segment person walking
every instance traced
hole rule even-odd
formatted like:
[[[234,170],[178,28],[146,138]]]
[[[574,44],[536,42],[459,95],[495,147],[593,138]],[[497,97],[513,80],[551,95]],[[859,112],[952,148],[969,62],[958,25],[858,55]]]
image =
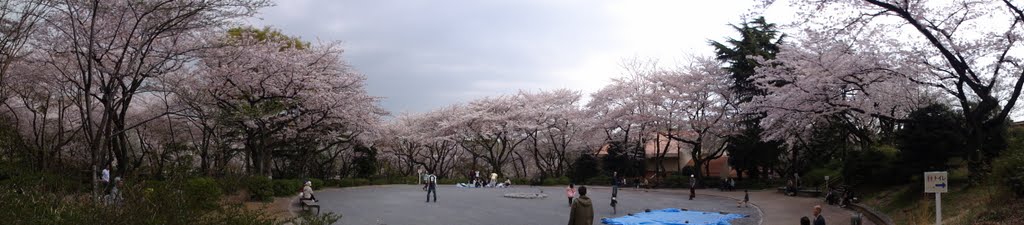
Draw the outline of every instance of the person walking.
[[[815,218],[813,222],[814,225],[826,225],[825,219],[821,213],[822,213],[822,207],[819,205],[815,205],[813,210],[813,214]]]
[[[569,185],[566,189],[566,194],[568,199],[568,203],[571,208],[572,204],[572,203],[576,193],[576,191],[573,184],[569,184]]]
[[[694,175],[690,175],[690,183],[689,181],[690,191],[689,200],[693,200],[695,198],[695,194],[696,180]]]
[[[748,207],[749,201],[749,194],[748,190],[744,190],[744,197],[742,201],[738,202],[737,208],[738,207]]]
[[[426,202],[430,202],[430,197],[432,193],[433,195],[435,204],[437,201],[436,189],[436,185],[437,177],[431,173],[433,172],[428,170],[426,184],[427,182],[427,198]]]
[[[587,190],[585,186],[580,186],[578,190],[579,197],[572,202],[570,212],[569,218],[568,225],[593,225],[593,210],[592,203],[589,197],[586,196]]]

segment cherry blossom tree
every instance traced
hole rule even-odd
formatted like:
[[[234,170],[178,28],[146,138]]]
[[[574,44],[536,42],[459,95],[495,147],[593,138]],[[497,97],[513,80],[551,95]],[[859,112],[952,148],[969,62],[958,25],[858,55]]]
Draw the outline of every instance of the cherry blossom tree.
[[[35,51],[10,64],[6,71],[10,72],[5,81],[11,83],[4,85],[8,100],[3,102],[6,110],[5,115],[10,116],[16,128],[24,138],[23,147],[15,149],[38,169],[55,169],[74,162],[64,160],[64,158],[78,152],[65,151],[80,135],[79,115],[73,104],[75,92],[74,87],[69,81],[61,79],[59,74],[48,65],[42,52]]]
[[[7,96],[7,83],[6,79],[10,74],[11,66],[28,54],[25,48],[32,39],[40,20],[48,13],[49,7],[46,7],[45,1],[37,0],[2,0],[0,3],[0,101],[6,100]]]
[[[500,175],[505,176],[503,169],[512,158],[516,151],[528,138],[521,126],[522,115],[518,114],[520,106],[515,101],[513,96],[504,95],[495,97],[486,97],[469,102],[463,110],[456,110],[455,119],[445,124],[446,129],[452,129],[457,131],[456,135],[460,145],[475,159],[481,159],[490,166],[491,171]]]
[[[900,120],[913,110],[937,99],[934,95],[904,77],[914,72],[912,68],[904,68],[888,55],[879,52],[884,46],[870,44],[832,40],[824,36],[818,36],[812,40],[784,44],[776,59],[765,62],[776,66],[760,67],[756,81],[759,87],[767,90],[767,95],[755,97],[755,102],[749,105],[752,110],[767,113],[761,124],[766,130],[764,136],[769,139],[784,140],[792,146],[801,138],[810,137],[812,125],[826,123],[833,118],[841,118],[853,128],[856,139],[863,143],[871,143],[872,133],[877,127],[880,119]]]
[[[159,77],[182,68],[192,59],[191,54],[206,47],[196,38],[207,31],[222,28],[236,19],[253,15],[260,8],[270,4],[265,0],[236,0],[214,1],[197,0],[119,1],[108,0],[98,1],[71,0],[67,1],[51,1],[40,31],[39,43],[44,43],[39,50],[46,51],[54,67],[65,79],[73,82],[76,89],[75,106],[80,114],[82,137],[89,151],[94,173],[98,171],[98,165],[111,161],[109,155],[118,161],[116,169],[117,174],[126,174],[130,142],[128,136],[129,130],[140,125],[127,123],[132,103],[144,92],[152,77]],[[94,182],[94,190],[98,190],[98,183]],[[147,122],[158,117],[139,121]]]
[[[307,49],[284,48],[288,43],[258,40],[250,36],[244,36],[239,39],[231,39],[234,45],[210,50],[204,53],[196,71],[203,85],[202,90],[211,96],[224,123],[230,124],[241,138],[237,141],[245,149],[247,161],[255,174],[270,175],[275,154],[285,154],[297,157],[316,155],[342,144],[353,141],[359,134],[370,130],[384,111],[376,105],[377,98],[366,94],[364,86],[365,77],[352,70],[340,57],[342,50],[334,43],[312,46]],[[284,165],[304,167],[304,162],[297,165]],[[308,158],[299,158],[302,162]]]
[[[651,127],[654,120],[650,112],[653,106],[648,96],[652,95],[654,88],[651,82],[644,77],[659,71],[656,60],[634,58],[623,62],[622,67],[624,71],[623,77],[614,79],[606,86],[591,95],[591,100],[587,105],[588,113],[595,115],[596,120],[594,125],[603,131],[606,144],[625,146],[630,153],[630,157],[634,159],[643,159],[644,155],[643,143],[650,137],[649,133],[656,129]],[[628,175],[628,171],[620,171]]]
[[[706,166],[706,163],[723,155],[727,146],[727,136],[732,135],[737,128],[735,124],[737,118],[736,99],[730,89],[730,77],[717,60],[710,58],[704,58],[696,57],[690,63],[679,70],[656,73],[648,78],[655,84],[656,89],[652,97],[659,106],[653,111],[658,123],[665,123],[665,137],[687,144],[690,148],[689,152],[695,167]],[[699,169],[694,171],[696,177],[700,178],[705,175]]]
[[[531,155],[530,157],[541,176],[561,176],[567,173],[572,161],[584,151],[593,149],[588,148],[586,141],[590,140],[586,136],[599,135],[594,132],[592,119],[588,117],[579,103],[582,95],[578,92],[566,89],[558,89],[550,91],[542,91],[533,93],[521,91],[517,96],[522,103],[521,114],[525,120],[522,125],[528,137],[526,148]]]
[[[882,75],[886,80],[901,78],[915,84],[921,89],[930,89],[942,94],[943,98],[958,105],[963,114],[968,142],[970,171],[984,174],[992,157],[1005,147],[1004,134],[1000,128],[1013,110],[1024,84],[1024,70],[1021,66],[1021,24],[1024,20],[1024,14],[1019,3],[1011,1],[938,1],[842,0],[792,1],[806,20],[796,25],[807,28],[814,38],[820,36],[843,41],[861,46],[859,51],[873,57],[888,56],[893,63],[884,67],[889,73]],[[870,51],[865,45],[883,45]],[[867,108],[863,114],[878,115]]]
[[[386,142],[390,153],[399,157],[401,161],[405,162],[407,167],[406,174],[411,174],[416,166],[429,170],[442,177],[452,176],[454,167],[465,159],[464,152],[455,136],[455,132],[450,129],[440,129],[446,121],[451,120],[451,114],[460,107],[456,105],[421,114],[411,114],[401,115],[386,125],[387,135],[392,137],[381,141]]]

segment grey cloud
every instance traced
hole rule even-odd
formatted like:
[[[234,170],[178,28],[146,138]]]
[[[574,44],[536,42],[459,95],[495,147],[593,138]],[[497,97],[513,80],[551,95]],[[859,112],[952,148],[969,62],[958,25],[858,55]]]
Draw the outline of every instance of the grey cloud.
[[[553,2],[549,1],[346,1],[305,0],[280,2],[279,6],[265,10],[262,23],[302,37],[307,40],[342,40],[346,49],[345,57],[355,68],[367,75],[369,93],[386,98],[382,105],[393,112],[410,111],[425,111],[445,105],[487,95],[513,92],[517,89],[535,89],[542,84],[556,80],[550,77],[553,69],[579,64],[586,55],[600,52],[601,48],[613,42],[610,24],[602,6],[593,1]],[[508,86],[494,88],[491,84],[507,82]]]

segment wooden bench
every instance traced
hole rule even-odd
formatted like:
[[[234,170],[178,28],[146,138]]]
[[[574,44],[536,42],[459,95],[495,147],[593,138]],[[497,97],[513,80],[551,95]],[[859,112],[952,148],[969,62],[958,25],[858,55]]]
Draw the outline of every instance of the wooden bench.
[[[319,214],[320,210],[320,205],[316,202],[312,200],[300,200],[300,204],[303,210],[311,210],[311,208],[316,208],[317,210],[317,215]]]

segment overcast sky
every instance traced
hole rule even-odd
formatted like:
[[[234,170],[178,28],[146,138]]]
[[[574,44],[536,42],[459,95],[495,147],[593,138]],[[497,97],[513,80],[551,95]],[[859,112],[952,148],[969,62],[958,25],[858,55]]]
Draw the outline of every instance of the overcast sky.
[[[368,90],[371,95],[384,97],[383,106],[392,113],[428,111],[446,105],[485,96],[513,93],[520,89],[532,91],[559,88],[570,88],[588,94],[599,89],[621,73],[619,62],[630,57],[657,58],[663,65],[681,61],[688,55],[712,55],[712,48],[707,45],[708,39],[719,40],[736,35],[728,25],[741,22],[757,2],[753,0],[720,0],[710,1],[680,0],[651,1],[559,0],[468,0],[464,1],[444,0],[286,0],[262,11],[261,17],[250,22],[258,26],[270,26],[312,42],[342,41],[346,50],[344,58],[359,71],[367,76]],[[767,15],[769,22],[785,20]]]

